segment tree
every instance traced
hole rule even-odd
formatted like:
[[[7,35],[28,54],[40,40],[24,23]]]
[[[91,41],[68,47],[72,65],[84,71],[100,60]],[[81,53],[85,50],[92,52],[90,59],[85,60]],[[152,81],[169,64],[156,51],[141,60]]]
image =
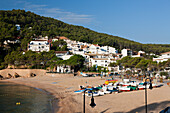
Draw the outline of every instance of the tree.
[[[129,48],[136,51],[142,50],[148,53],[152,53],[159,54],[162,52],[165,52],[170,51],[170,44],[143,44],[129,40],[126,39],[121,37],[96,32],[84,27],[80,26],[76,26],[67,24],[63,22],[52,18],[40,16],[33,13],[29,11],[27,12],[23,10],[19,10],[5,11],[1,10],[0,13],[0,32],[1,30],[0,37],[0,42],[4,42],[4,40],[16,38],[17,34],[18,35],[23,38],[34,36],[38,36],[40,35],[53,37],[57,35],[60,36],[64,36],[68,37],[72,40],[80,41],[97,44],[110,46],[114,47],[119,51],[124,48]],[[16,31],[15,25],[20,23],[21,29],[20,31]],[[30,26],[33,29],[29,29]]]
[[[67,51],[67,43],[66,42],[62,40],[57,40],[59,41],[52,42],[52,46],[51,49],[57,51]]]
[[[148,60],[143,59],[134,67],[137,68],[141,68],[143,73],[144,75],[146,70],[147,69],[148,61]]]
[[[25,38],[21,40],[21,49],[24,51],[26,51],[28,46],[28,43],[33,39],[29,38]]]
[[[66,65],[70,65],[74,70],[74,72],[78,71],[81,67],[83,67],[85,59],[83,56],[79,55],[78,56],[77,54],[72,56],[67,60],[63,60],[57,61],[58,66],[59,65],[64,65],[62,64]]]
[[[117,63],[113,62],[114,63],[110,63],[109,66],[112,67],[116,67],[117,65]]]

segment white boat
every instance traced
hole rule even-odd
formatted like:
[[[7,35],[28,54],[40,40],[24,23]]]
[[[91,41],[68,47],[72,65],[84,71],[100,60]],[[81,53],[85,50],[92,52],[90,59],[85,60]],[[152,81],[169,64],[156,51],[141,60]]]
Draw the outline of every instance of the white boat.
[[[80,90],[74,91],[74,93],[80,93],[84,92],[84,89]]]
[[[138,85],[138,90],[142,90],[146,87],[144,85]]]
[[[119,88],[118,86],[119,91],[130,91],[130,88],[126,87],[119,86]]]
[[[95,97],[96,96],[100,96],[98,92],[93,92],[93,96]],[[88,93],[90,92],[86,93],[85,94],[86,96],[91,97],[92,95],[92,93]],[[84,94],[83,94],[83,95],[84,95]]]
[[[108,90],[107,86],[105,86],[101,89],[103,89],[104,94],[110,94],[112,92],[110,91],[106,91]]]
[[[105,93],[101,91],[98,91],[99,95],[99,96],[103,96]]]

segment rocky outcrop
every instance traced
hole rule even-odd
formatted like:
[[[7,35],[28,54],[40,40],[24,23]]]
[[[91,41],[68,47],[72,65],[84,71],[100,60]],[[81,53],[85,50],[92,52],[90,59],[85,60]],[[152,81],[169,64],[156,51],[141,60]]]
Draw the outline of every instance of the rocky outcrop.
[[[22,77],[17,73],[15,71],[15,75],[14,73],[13,78],[15,78]]]
[[[26,76],[24,77],[30,78],[31,77],[35,77],[36,75],[37,74],[31,73]]]
[[[8,79],[12,78],[12,76],[9,72],[6,77],[6,79]]]
[[[3,78],[2,74],[1,76],[0,74],[0,80],[4,79]]]

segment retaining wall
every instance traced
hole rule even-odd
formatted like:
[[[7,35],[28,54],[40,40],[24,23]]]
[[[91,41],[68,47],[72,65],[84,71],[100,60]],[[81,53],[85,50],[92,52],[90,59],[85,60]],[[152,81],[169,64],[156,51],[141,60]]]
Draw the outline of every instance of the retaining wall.
[[[37,75],[35,76],[41,76],[46,75],[46,70],[40,69],[2,69],[4,70],[0,70],[0,76],[1,74],[4,78],[5,77],[9,74],[8,73],[12,75],[14,75],[16,73],[20,75],[21,76],[26,76],[32,73],[35,74]]]

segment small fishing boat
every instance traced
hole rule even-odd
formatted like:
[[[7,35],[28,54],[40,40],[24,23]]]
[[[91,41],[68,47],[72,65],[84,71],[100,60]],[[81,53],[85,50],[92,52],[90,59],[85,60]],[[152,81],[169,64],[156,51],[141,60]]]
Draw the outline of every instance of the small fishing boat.
[[[86,96],[91,97],[92,96],[92,92],[91,91],[87,91],[89,92],[85,93]],[[93,96],[95,97],[96,96],[100,96],[99,92],[93,92]],[[84,95],[84,94],[83,93],[83,95]]]
[[[130,91],[130,88],[126,87],[119,86],[119,88],[118,86],[119,91],[123,92]]]
[[[136,90],[139,88],[136,86],[127,86],[128,89],[129,87],[131,91]]]
[[[105,93],[101,91],[98,91],[99,95],[99,96],[103,96]]]
[[[104,86],[102,89],[105,95],[106,94],[110,94],[112,92],[108,90],[107,86]]]
[[[74,91],[74,93],[81,93],[86,89],[82,89],[80,90]]]
[[[111,89],[113,90],[108,89],[107,91],[110,91],[110,93],[119,93],[119,90],[116,88]]]
[[[138,85],[138,90],[142,90],[146,87],[144,85]]]
[[[113,84],[117,82],[119,80],[115,80],[110,79],[106,80],[104,84],[107,85],[110,83],[114,83]]]

